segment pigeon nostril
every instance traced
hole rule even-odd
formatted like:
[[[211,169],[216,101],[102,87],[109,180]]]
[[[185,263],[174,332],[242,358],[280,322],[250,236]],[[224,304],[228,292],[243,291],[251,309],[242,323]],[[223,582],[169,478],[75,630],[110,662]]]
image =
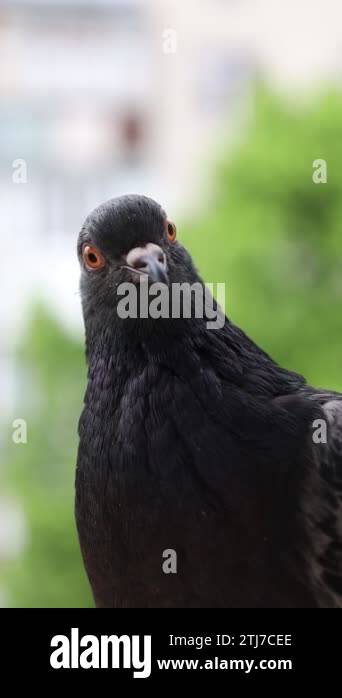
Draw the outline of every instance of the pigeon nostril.
[[[165,264],[165,257],[162,251],[157,254],[145,256],[145,255],[140,256],[135,259],[132,264],[133,268],[142,271],[148,271],[153,261],[158,264],[163,265]]]
[[[148,267],[148,261],[146,258],[142,257],[138,257],[133,263],[132,266],[136,269],[147,271]]]

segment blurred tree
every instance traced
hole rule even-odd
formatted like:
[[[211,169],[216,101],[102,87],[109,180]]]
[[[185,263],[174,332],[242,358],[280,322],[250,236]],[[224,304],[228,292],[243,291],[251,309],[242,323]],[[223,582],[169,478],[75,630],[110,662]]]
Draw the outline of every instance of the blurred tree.
[[[27,541],[22,554],[2,566],[0,582],[9,604],[22,607],[82,607],[92,605],[91,596],[84,572],[75,528],[73,496],[77,441],[77,422],[81,410],[85,381],[85,366],[82,346],[65,334],[44,308],[36,305],[19,351],[19,364],[23,370],[20,379],[22,390],[20,398],[20,417],[26,419],[28,427],[27,444],[15,444],[9,439],[6,457],[6,490],[21,503],[27,524]]]
[[[219,166],[215,199],[209,213],[185,230],[183,240],[190,248],[206,280],[227,283],[227,311],[230,317],[280,363],[305,375],[310,383],[342,390],[342,316],[341,312],[342,290],[341,257],[342,186],[342,96],[334,93],[326,94],[309,106],[296,107],[259,87],[256,98],[255,109],[246,136],[229,158],[225,156]],[[315,184],[313,180],[315,159],[324,159],[327,163],[328,179],[326,184]]]

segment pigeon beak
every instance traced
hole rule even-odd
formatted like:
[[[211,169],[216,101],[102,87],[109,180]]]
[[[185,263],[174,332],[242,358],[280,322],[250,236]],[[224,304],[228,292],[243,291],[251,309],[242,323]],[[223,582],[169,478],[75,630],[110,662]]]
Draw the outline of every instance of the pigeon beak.
[[[162,283],[168,283],[168,272],[167,268],[166,257],[161,247],[153,243],[148,243],[146,246],[133,248],[128,254],[126,258],[126,263],[122,267],[142,276],[146,276],[151,283],[161,282]]]

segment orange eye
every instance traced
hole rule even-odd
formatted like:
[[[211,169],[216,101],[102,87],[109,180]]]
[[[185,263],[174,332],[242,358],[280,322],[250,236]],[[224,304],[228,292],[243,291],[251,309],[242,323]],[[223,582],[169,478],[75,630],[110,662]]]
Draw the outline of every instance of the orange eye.
[[[170,242],[175,242],[177,235],[176,225],[172,222],[171,221],[167,221],[167,235]]]
[[[86,267],[90,270],[99,270],[105,266],[105,260],[103,256],[95,246],[85,245],[82,251],[83,260]]]

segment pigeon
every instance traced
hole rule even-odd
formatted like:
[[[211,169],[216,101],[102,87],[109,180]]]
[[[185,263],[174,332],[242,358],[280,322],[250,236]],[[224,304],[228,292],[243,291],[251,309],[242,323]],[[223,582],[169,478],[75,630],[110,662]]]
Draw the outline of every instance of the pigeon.
[[[81,551],[97,608],[333,608],[342,607],[342,394],[311,388],[302,376],[282,368],[224,315],[219,327],[210,327],[206,301],[200,316],[191,297],[191,312],[183,312],[185,303],[173,313],[173,289],[185,284],[186,289],[199,286],[207,302],[209,293],[185,247],[178,240],[176,227],[158,203],[144,195],[130,195],[113,198],[95,209],[86,219],[78,238],[78,254],[81,270],[80,288],[85,328],[85,349],[89,375],[79,427],[75,511]],[[159,292],[169,293],[162,317],[143,306],[140,291],[151,292],[155,284]],[[131,290],[136,301],[121,308]],[[218,303],[210,296],[214,310]]]

